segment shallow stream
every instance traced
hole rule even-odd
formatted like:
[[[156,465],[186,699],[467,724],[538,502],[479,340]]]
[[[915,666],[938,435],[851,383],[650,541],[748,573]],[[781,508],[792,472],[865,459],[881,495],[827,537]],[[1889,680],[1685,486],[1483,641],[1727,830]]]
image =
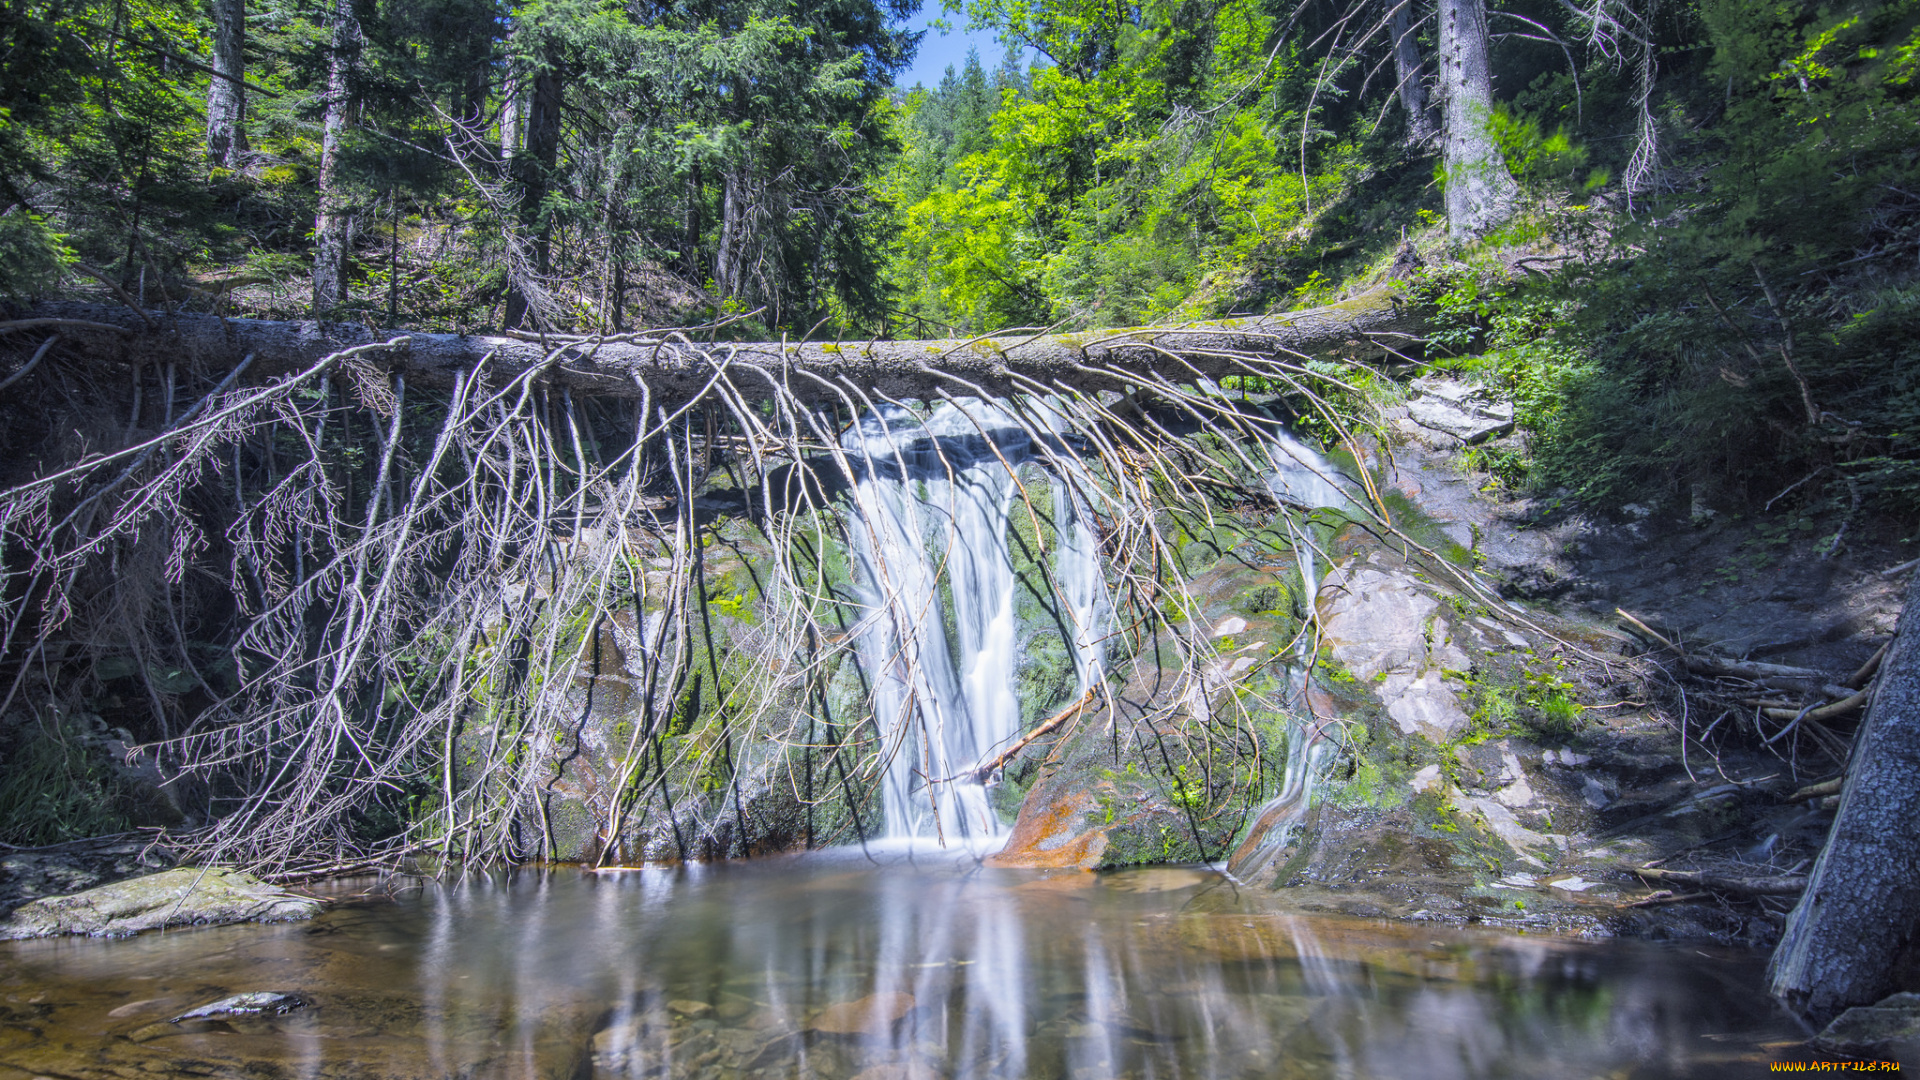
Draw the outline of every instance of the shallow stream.
[[[1623,1078],[1755,1075],[1779,1044],[1797,1039],[1763,996],[1762,955],[1284,912],[1206,869],[1154,868],[1101,874],[996,870],[955,855],[853,849],[735,863],[594,874],[572,869],[477,876],[454,882],[363,883],[313,923],[199,929],[111,941],[71,939],[0,945],[0,1078],[201,1076],[350,1078],[819,1077],[837,1080],[1004,1077]],[[280,1016],[166,1023],[192,1007],[246,991],[297,991],[312,1004]]]

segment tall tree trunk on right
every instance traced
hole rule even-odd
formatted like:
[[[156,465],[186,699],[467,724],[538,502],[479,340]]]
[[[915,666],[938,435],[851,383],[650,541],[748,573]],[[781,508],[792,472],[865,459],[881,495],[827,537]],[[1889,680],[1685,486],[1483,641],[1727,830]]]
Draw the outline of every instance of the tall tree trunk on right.
[[[562,74],[548,61],[534,74],[527,112],[524,151],[515,157],[512,166],[519,179],[518,215],[523,233],[532,235],[530,265],[511,267],[503,324],[510,329],[523,326],[532,306],[530,296],[550,269],[552,223],[543,209],[557,167],[563,102]]]
[[[1920,947],[1920,786],[1914,779],[1920,776],[1920,574],[1916,574],[1907,594],[1896,637],[1883,661],[1879,682],[1856,741],[1836,817],[1801,898],[1791,914],[1770,965],[1771,992],[1813,1022],[1820,1025],[1848,1007],[1872,1004],[1893,992],[1914,988],[1900,984],[1902,969]]]
[[[207,151],[209,159],[218,166],[233,170],[242,166],[248,147],[244,126],[245,107],[244,84],[245,0],[212,0],[213,39],[212,72],[207,94]]]
[[[1491,135],[1492,92],[1486,12],[1483,0],[1439,0],[1439,82],[1444,111],[1443,160],[1445,175],[1444,201],[1451,235],[1458,240],[1472,239],[1496,227],[1511,217],[1518,190]]]
[[[1407,115],[1408,141],[1416,146],[1432,142],[1437,133],[1433,117],[1430,111],[1422,59],[1417,43],[1412,11],[1415,0],[1398,0],[1392,12],[1390,28],[1392,34],[1398,96]]]
[[[315,314],[324,314],[347,300],[346,269],[352,222],[351,205],[344,191],[340,158],[351,102],[352,79],[362,48],[361,30],[350,0],[334,0],[332,36],[319,177],[319,208],[315,228],[312,301]]]

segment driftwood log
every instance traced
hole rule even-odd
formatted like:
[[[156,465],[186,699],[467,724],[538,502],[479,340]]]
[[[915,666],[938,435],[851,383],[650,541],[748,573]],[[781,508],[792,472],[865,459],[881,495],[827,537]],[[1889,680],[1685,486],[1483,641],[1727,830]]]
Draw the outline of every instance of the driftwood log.
[[[1762,876],[1640,868],[1634,872],[1645,879],[1663,883],[1689,886],[1747,897],[1762,896],[1788,896],[1801,894],[1807,882],[1806,877],[1795,875],[1766,875]]]
[[[638,397],[642,381],[654,400],[686,399],[701,393],[714,377],[716,361],[725,367],[737,393],[765,397],[777,383],[802,400],[835,401],[852,388],[896,398],[1074,389],[1082,392],[1135,389],[1149,369],[1174,382],[1262,373],[1260,359],[1369,358],[1416,345],[1425,322],[1393,284],[1329,306],[1277,315],[1139,328],[957,340],[707,343],[671,334],[631,334],[605,340],[395,332],[358,324],[236,319],[75,303],[47,303],[0,328],[58,332],[100,359],[137,364],[189,362],[220,371],[251,355],[256,377],[298,371],[341,349],[401,339],[387,360],[416,385],[451,385],[456,371],[471,371],[485,358],[495,379],[508,378],[544,364],[548,381],[584,393]]]
[[[1880,679],[1859,734],[1828,841],[1810,873],[1808,886],[1790,916],[1770,967],[1771,991],[1790,1007],[1820,1025],[1848,1007],[1870,1005],[1899,990],[1915,988],[1900,983],[1920,941],[1920,785],[1914,781],[1920,774],[1920,577],[1909,589],[1896,637],[1882,663]]]

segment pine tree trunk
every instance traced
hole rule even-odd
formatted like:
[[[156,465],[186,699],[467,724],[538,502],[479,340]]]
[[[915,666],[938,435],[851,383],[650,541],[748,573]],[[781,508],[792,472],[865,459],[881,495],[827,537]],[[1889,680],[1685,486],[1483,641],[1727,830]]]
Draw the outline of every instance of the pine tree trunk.
[[[214,75],[209,81],[207,97],[207,154],[214,165],[237,170],[243,165],[248,146],[244,125],[245,111],[244,81],[245,0],[212,0],[213,36],[212,68]]]
[[[1422,59],[1418,47],[1412,14],[1414,0],[1399,0],[1392,13],[1391,22],[1398,95],[1407,116],[1409,144],[1423,145],[1432,141],[1437,133],[1429,105]]]
[[[313,307],[316,313],[325,313],[347,301],[346,269],[352,222],[350,201],[342,189],[341,150],[351,103],[351,77],[359,58],[362,42],[360,27],[350,0],[334,0],[331,51],[324,118],[319,183],[319,212],[316,220],[313,271]]]
[[[1510,218],[1518,190],[1491,135],[1492,92],[1486,12],[1483,0],[1439,0],[1439,82],[1444,111],[1443,156],[1445,175],[1445,207],[1451,235],[1458,240],[1474,239]]]
[[[552,225],[543,208],[558,161],[563,94],[561,73],[551,64],[544,64],[532,81],[532,92],[528,103],[525,151],[514,160],[520,183],[518,216],[523,230],[532,236],[531,266],[511,269],[504,321],[506,328],[523,327],[530,310],[528,283],[519,276],[531,272],[536,285],[550,270]]]
[[[523,88],[516,75],[510,71],[503,86],[503,96],[499,129],[501,161],[510,169],[513,160],[521,150],[523,131]]]
[[[1771,992],[1815,1024],[1822,1024],[1846,1008],[1871,1004],[1896,991],[1915,989],[1900,980],[1920,941],[1920,782],[1920,648],[1920,574],[1916,574],[1905,601],[1896,638],[1884,659],[1878,685],[1858,735],[1836,819],[1770,964]]]
[[[747,229],[745,218],[746,206],[744,169],[732,168],[723,173],[721,219],[713,274],[716,292],[725,299],[739,299],[744,285],[743,251]]]

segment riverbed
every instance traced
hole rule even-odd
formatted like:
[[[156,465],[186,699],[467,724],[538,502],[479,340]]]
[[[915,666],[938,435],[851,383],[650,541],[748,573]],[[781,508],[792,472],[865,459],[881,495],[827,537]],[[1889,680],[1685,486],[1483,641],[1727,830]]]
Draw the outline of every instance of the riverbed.
[[[331,909],[310,923],[205,928],[110,941],[75,939],[0,944],[0,1079],[168,1076],[356,1078],[817,1077],[838,1080],[999,1077],[1073,1078],[1339,1077],[1344,1078],[1615,1078],[1751,1076],[1797,1035],[1764,996],[1761,953],[1357,918],[1292,910],[1207,868],[1158,867],[1099,874],[988,869],[970,855],[870,847],[730,863],[595,872],[566,868],[334,884]],[[167,1022],[194,1007],[250,990],[298,993],[308,1004],[284,1014]]]

